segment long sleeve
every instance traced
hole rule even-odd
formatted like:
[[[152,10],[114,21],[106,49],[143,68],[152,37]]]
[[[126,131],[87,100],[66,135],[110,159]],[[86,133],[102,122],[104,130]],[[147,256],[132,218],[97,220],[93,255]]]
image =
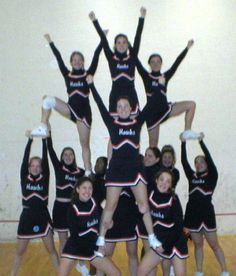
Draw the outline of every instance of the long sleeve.
[[[183,213],[182,209],[181,204],[177,195],[175,195],[175,197],[173,201],[172,209],[171,209],[174,225],[174,234],[170,235],[170,237],[166,240],[162,246],[165,249],[172,247],[173,247],[176,242],[180,237],[182,234],[183,236]]]
[[[183,167],[184,170],[187,177],[188,178],[190,178],[194,172],[193,171],[191,167],[188,162],[187,158],[186,147],[186,142],[182,142],[181,147],[181,160]]]
[[[186,47],[177,58],[174,63],[169,70],[164,73],[165,76],[167,81],[168,82],[172,77],[175,73],[178,67],[183,60],[186,55],[188,51],[187,47]]]
[[[25,148],[22,164],[21,165],[21,169],[20,174],[21,180],[25,178],[28,174],[28,167],[30,151],[33,140],[29,138]]]
[[[59,51],[55,46],[53,42],[49,43],[50,46],[52,51],[55,56],[56,57],[59,68],[63,76],[66,76],[69,72],[68,68],[66,67]]]
[[[138,55],[141,39],[142,32],[144,24],[144,18],[140,17],[139,20],[137,28],[135,37],[133,47],[133,51],[132,51],[135,56],[137,56]]]
[[[48,161],[47,150],[47,146],[46,139],[42,139],[42,169],[43,175],[47,182],[48,180],[49,182],[49,166]]]
[[[99,58],[100,54],[102,50],[102,42],[100,42],[95,51],[93,57],[91,64],[88,70],[87,71],[88,74],[94,75],[97,69]]]
[[[93,83],[91,84],[89,84],[90,89],[92,92],[94,99],[97,104],[98,107],[103,120],[107,127],[108,126],[113,122],[113,119],[106,108],[102,100]]]
[[[54,170],[58,170],[60,168],[61,164],[60,160],[59,160],[53,147],[53,144],[51,134],[47,139],[47,143],[49,155],[53,165],[54,169]]]
[[[112,59],[113,53],[110,48],[109,45],[108,41],[105,34],[104,33],[98,21],[99,20],[94,20],[96,21],[93,21],[94,26],[100,37],[103,48],[107,59],[110,60],[111,57]]]
[[[208,168],[208,172],[212,175],[216,177],[216,179],[218,178],[218,174],[217,169],[209,152],[209,151],[206,146],[204,142],[202,141],[199,142],[199,143],[201,147],[201,148],[204,153],[206,160]]]
[[[141,62],[138,58],[137,56],[136,61],[136,67],[139,73],[142,78],[144,83],[145,83],[147,79],[149,74],[148,72],[143,66]]]

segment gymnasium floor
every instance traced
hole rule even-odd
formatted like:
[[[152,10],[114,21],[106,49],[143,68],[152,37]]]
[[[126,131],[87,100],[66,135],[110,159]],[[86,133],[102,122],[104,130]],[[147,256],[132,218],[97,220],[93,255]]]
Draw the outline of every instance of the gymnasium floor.
[[[25,255],[23,260],[23,264],[20,270],[19,276],[51,276],[55,275],[49,257],[45,251],[44,247],[41,242],[32,242],[29,246],[28,250]],[[221,245],[225,253],[227,263],[229,271],[231,276],[236,276],[236,234],[231,236],[220,236],[219,239]],[[0,243],[0,276],[6,276],[10,275],[10,271],[13,259],[16,246],[16,243]],[[204,261],[204,270],[205,276],[216,276],[220,275],[220,269],[212,252],[205,242],[204,254],[205,252]],[[125,248],[123,242],[117,246],[115,253],[114,260],[121,270],[123,276],[128,276],[127,258],[125,253]],[[189,253],[190,257],[187,261],[187,275],[190,276],[194,275],[195,267],[193,255],[193,247],[192,242],[189,242]],[[71,275],[80,275],[74,268]],[[141,248],[141,242],[139,245],[139,253]],[[161,275],[160,271],[157,275]]]

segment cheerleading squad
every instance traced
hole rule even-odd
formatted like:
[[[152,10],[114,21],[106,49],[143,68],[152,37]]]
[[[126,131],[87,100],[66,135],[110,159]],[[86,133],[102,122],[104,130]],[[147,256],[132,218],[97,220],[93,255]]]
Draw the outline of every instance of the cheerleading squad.
[[[212,202],[212,196],[217,183],[218,173],[211,156],[203,140],[205,134],[193,132],[192,127],[196,104],[192,101],[184,101],[169,103],[167,99],[167,85],[193,44],[191,39],[168,71],[161,73],[162,59],[159,54],[152,54],[149,58],[150,72],[144,68],[138,56],[146,12],[146,8],[140,8],[140,15],[134,41],[132,45],[125,34],[118,34],[115,38],[113,51],[110,47],[106,37],[107,31],[103,31],[94,13],[88,14],[100,38],[100,42],[95,51],[90,67],[85,71],[84,64],[84,56],[79,52],[73,52],[70,59],[71,71],[67,68],[59,52],[49,34],[44,35],[57,60],[59,68],[65,81],[68,97],[67,103],[54,96],[44,96],[42,107],[41,124],[31,131],[27,131],[28,141],[25,150],[20,173],[23,209],[21,214],[17,232],[18,244],[11,275],[17,275],[24,254],[31,239],[41,238],[51,258],[54,267],[60,276],[69,275],[73,266],[84,275],[122,275],[118,265],[111,260],[117,242],[126,242],[130,276],[156,275],[157,268],[160,263],[164,276],[171,275],[182,276],[186,275],[186,260],[188,256],[187,233],[193,241],[195,254],[196,270],[195,276],[203,276],[203,238],[205,237],[213,251],[221,268],[221,276],[228,276],[224,255],[217,239],[215,214]],[[157,148],[160,126],[165,120],[185,113],[185,130],[180,134],[181,144],[181,160],[185,174],[189,183],[189,197],[184,216],[179,198],[175,190],[180,177],[179,172],[175,167],[175,151],[171,145],[164,146],[161,151]],[[52,108],[75,123],[79,134],[84,169],[77,167],[74,149],[67,147],[63,149],[59,159],[54,149],[49,121]],[[108,147],[108,157],[99,157],[94,168],[95,174],[92,172],[90,142],[90,133],[92,122],[92,115],[89,98],[91,92],[110,136]],[[108,61],[112,82],[108,110],[93,82],[102,48]],[[48,209],[49,175],[48,152],[54,169],[56,193],[51,220]],[[195,169],[191,168],[187,160],[186,141],[193,138],[198,141],[204,155],[197,156],[194,161]],[[134,82],[136,67],[143,81],[148,102],[141,111]],[[149,137],[149,145],[143,158],[139,153],[141,128],[146,121]],[[42,137],[42,157],[30,157],[30,150],[34,137]],[[137,247],[138,238],[142,240],[143,245],[142,258],[138,260]],[[59,242],[59,252],[55,249],[53,231],[58,232]],[[85,264],[90,261],[90,272]]]

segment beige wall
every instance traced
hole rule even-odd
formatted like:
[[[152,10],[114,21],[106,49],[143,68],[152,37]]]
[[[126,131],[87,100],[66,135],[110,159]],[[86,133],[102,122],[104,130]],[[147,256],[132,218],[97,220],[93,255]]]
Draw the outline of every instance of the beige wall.
[[[1,28],[0,47],[0,64],[1,100],[0,104],[1,126],[0,165],[0,220],[17,220],[21,211],[21,195],[19,179],[19,171],[26,139],[24,135],[25,130],[34,126],[39,122],[41,99],[44,94],[54,95],[66,100],[65,85],[52,54],[43,37],[44,33],[49,32],[60,50],[67,65],[71,51],[77,49],[84,53],[88,67],[99,39],[88,17],[89,10],[94,10],[102,26],[110,29],[109,40],[112,46],[114,36],[120,32],[126,33],[133,42],[141,4],[147,8],[147,14],[139,57],[147,67],[147,57],[153,52],[160,52],[164,59],[163,70],[168,69],[176,57],[187,44],[188,39],[194,38],[195,44],[185,59],[169,86],[168,97],[170,101],[178,101],[192,99],[197,102],[197,111],[193,129],[204,131],[206,135],[206,142],[218,167],[220,177],[214,196],[216,213],[230,213],[236,211],[235,158],[236,147],[235,114],[234,103],[235,105],[236,54],[235,50],[236,40],[235,30],[236,20],[235,14],[236,4],[235,0],[183,0],[149,1],[121,0],[117,1],[47,0],[38,1],[28,0],[1,0],[0,5],[0,24]],[[183,128],[184,120],[183,116],[169,121],[161,127],[160,145],[172,143],[177,151],[177,167],[181,172],[181,178],[177,190],[185,207],[187,196],[187,183],[180,162],[180,144],[178,137]],[[78,162],[81,166],[81,151],[75,126],[54,112],[51,120],[55,149],[59,153],[64,146],[69,145],[76,149]],[[106,153],[107,133],[92,99],[94,125],[92,129],[92,156],[93,164],[97,157]],[[107,104],[111,83],[107,63],[102,53],[95,80],[98,89]],[[220,233],[236,233],[235,216],[218,216],[217,220]],[[16,223],[0,224],[0,239],[14,239],[17,227]],[[144,90],[140,77],[136,74],[136,86],[141,104],[145,102]],[[196,142],[189,142],[189,158],[192,159],[200,151]],[[55,194],[53,170],[51,171],[50,210]],[[41,143],[37,139],[33,146],[32,154],[41,154]],[[144,126],[142,137],[142,153],[147,145],[147,132]]]

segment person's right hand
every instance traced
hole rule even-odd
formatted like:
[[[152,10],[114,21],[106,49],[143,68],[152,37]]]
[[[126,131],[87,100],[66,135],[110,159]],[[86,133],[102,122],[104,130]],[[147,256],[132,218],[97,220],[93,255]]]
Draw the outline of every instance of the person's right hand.
[[[95,13],[92,11],[89,13],[89,19],[90,17],[91,21],[95,21],[96,19]]]
[[[50,35],[47,33],[48,34],[44,34],[44,38],[46,39],[48,43],[52,42]]]

